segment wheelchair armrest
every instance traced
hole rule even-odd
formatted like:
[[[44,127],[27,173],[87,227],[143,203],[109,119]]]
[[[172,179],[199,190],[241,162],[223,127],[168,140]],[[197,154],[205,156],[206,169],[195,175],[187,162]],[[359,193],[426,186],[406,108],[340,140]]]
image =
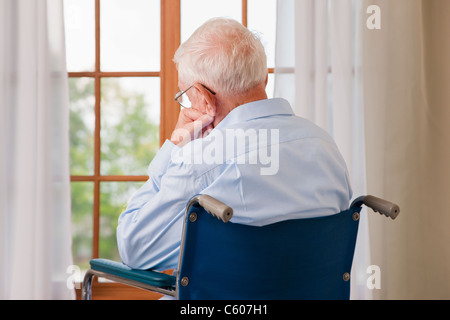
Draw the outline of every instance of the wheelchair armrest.
[[[400,209],[398,205],[383,199],[378,198],[374,196],[368,195],[366,196],[362,196],[354,200],[351,206],[352,207],[364,205],[371,208],[374,211],[384,215],[389,218],[394,219],[399,215]]]
[[[149,270],[136,270],[129,267],[119,262],[113,261],[106,259],[94,259],[90,261],[91,269],[97,271],[104,273],[106,275],[111,275],[122,278],[130,280],[161,288],[175,286],[176,278],[175,276],[169,275],[155,271]]]
[[[201,206],[209,213],[226,223],[227,222],[232,218],[233,214],[233,209],[220,201],[208,195],[202,194],[204,195],[199,195],[196,199],[200,205]]]

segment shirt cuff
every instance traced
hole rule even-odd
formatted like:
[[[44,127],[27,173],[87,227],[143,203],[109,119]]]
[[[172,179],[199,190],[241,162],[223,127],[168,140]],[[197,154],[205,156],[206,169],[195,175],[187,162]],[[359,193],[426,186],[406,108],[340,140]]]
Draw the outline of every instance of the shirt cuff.
[[[148,168],[148,172],[149,176],[155,173],[156,170],[158,174],[164,174],[166,171],[170,162],[172,153],[177,149],[179,149],[179,147],[177,146],[169,140],[166,140],[150,164]]]

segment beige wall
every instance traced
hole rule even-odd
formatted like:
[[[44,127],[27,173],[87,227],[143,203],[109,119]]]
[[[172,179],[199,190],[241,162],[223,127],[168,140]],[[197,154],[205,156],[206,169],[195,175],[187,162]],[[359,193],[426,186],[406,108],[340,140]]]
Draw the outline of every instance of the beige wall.
[[[425,250],[424,258],[428,260],[427,267],[433,275],[430,279],[430,285],[426,289],[426,294],[431,297],[450,299],[450,0],[424,0],[424,24],[425,44],[426,86],[428,103],[425,112],[427,128],[426,150],[427,154],[427,162],[423,169],[427,182],[428,188],[425,200],[426,207],[429,208],[426,216],[430,221],[423,227],[429,249]]]
[[[369,223],[372,263],[381,267],[381,289],[373,291],[375,299],[450,299],[450,74],[450,0],[365,0],[366,4],[376,4],[380,6],[382,15],[382,30],[364,30],[364,92],[368,181],[368,193],[378,195],[398,203],[402,210],[397,220],[391,221],[375,214],[370,214]]]

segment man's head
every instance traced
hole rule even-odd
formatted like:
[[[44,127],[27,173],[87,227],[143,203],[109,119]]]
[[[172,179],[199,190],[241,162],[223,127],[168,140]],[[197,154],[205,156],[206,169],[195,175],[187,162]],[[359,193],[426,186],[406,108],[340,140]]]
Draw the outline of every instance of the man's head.
[[[244,94],[258,85],[265,84],[267,76],[266,54],[260,40],[250,31],[237,21],[223,18],[215,18],[208,21],[196,30],[189,39],[180,46],[175,55],[174,60],[177,66],[179,78],[179,83],[185,86],[184,90],[196,83],[200,83],[220,95],[231,96]]]
[[[180,91],[175,98],[181,104],[179,99],[185,94],[189,99],[193,108],[181,110],[176,127],[171,137],[171,141],[177,145],[182,146],[193,139],[203,136],[213,129],[235,108],[246,103],[259,100],[267,99],[265,88],[267,81],[267,67],[265,51],[259,39],[240,23],[229,19],[217,18],[208,21],[198,29],[194,33],[186,42],[181,45],[175,54],[174,61],[177,67],[179,79],[178,83]]]

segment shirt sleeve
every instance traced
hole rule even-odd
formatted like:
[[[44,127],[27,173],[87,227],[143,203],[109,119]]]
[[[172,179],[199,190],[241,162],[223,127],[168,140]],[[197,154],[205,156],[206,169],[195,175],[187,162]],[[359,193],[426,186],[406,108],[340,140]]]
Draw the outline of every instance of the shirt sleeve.
[[[179,148],[167,140],[149,166],[149,179],[144,185],[130,200],[126,209],[120,216],[117,231],[117,238],[119,253],[124,264],[136,269],[151,269],[160,270],[173,269],[177,268],[182,231],[184,212],[187,203],[192,196],[199,192],[199,186],[192,172],[192,168],[179,162],[171,162],[171,156]]]

